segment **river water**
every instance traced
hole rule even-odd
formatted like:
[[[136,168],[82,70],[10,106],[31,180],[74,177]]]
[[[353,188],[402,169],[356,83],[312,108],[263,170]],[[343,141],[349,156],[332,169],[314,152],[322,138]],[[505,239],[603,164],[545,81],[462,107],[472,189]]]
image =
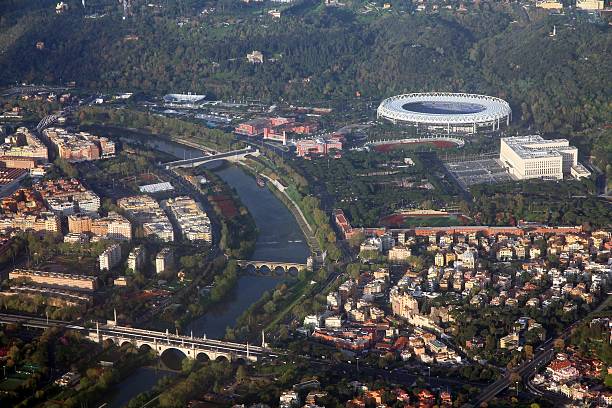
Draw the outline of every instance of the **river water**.
[[[259,231],[252,260],[261,260],[295,262],[303,263],[311,253],[299,226],[291,213],[280,200],[266,188],[260,188],[254,179],[237,166],[222,166],[222,161],[208,165],[222,180],[235,189],[252,216]],[[201,336],[205,334],[208,338],[220,338],[224,336],[227,327],[233,327],[238,317],[254,303],[260,299],[265,291],[271,290],[286,279],[284,276],[258,276],[243,274],[239,278],[235,289],[229,299],[193,321],[187,326],[187,331],[193,331],[194,336]],[[147,367],[141,367],[115,387],[115,392],[109,399],[109,408],[119,408],[141,393],[149,391],[161,378],[174,373]],[[139,138],[140,142],[181,159],[203,156],[202,152],[173,142],[144,138]]]
[[[123,408],[132,399],[142,393],[150,391],[157,383],[161,379],[168,376],[173,376],[177,373],[167,370],[159,370],[152,367],[140,367],[125,379],[112,391],[107,403],[107,408]]]
[[[266,188],[260,188],[253,177],[244,172],[239,166],[224,166],[222,161],[207,164],[219,177],[236,191],[241,200],[252,216],[258,229],[259,233],[251,259],[256,260],[295,262],[303,263],[310,254],[310,250],[299,226],[291,213],[279,199]],[[193,331],[194,336],[205,335],[210,338],[220,338],[224,336],[227,327],[233,327],[238,317],[251,305],[261,298],[264,292],[272,289],[286,278],[282,276],[256,276],[244,274],[240,276],[233,294],[230,298],[206,314],[192,321],[187,327],[187,332]],[[157,139],[138,139],[150,147],[172,155],[180,159],[203,156],[203,152],[174,142]]]

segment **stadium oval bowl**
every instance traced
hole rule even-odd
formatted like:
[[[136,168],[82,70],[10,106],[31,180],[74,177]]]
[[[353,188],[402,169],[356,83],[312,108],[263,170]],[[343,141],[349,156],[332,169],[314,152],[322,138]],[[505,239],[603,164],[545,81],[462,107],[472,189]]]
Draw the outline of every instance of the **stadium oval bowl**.
[[[483,95],[460,93],[435,93],[415,93],[393,96],[382,101],[377,110],[377,117],[388,120],[395,124],[401,124],[413,126],[425,131],[436,133],[459,134],[471,134],[484,131],[497,131],[503,126],[508,126],[511,119],[511,109],[507,102],[499,98]]]

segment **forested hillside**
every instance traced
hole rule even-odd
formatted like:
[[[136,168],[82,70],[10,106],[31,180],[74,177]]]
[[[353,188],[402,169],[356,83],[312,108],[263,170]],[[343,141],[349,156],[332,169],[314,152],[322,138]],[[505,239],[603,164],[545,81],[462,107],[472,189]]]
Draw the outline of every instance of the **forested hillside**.
[[[501,96],[511,102],[516,118],[547,132],[568,132],[601,125],[611,120],[610,84],[612,80],[611,33],[605,25],[558,16],[528,16],[521,7],[485,2],[471,6],[468,13],[445,11],[432,15],[393,11],[364,16],[353,9],[324,8],[319,2],[305,1],[289,8],[279,20],[267,15],[265,6],[249,6],[237,1],[164,1],[160,10],[148,7],[144,1],[134,0],[133,15],[124,20],[117,2],[109,0],[92,1],[84,11],[79,2],[69,2],[70,10],[58,15],[54,13],[55,0],[6,0],[0,6],[0,83],[7,84],[16,82],[61,83],[73,80],[81,87],[104,90],[141,91],[155,93],[188,91],[205,93],[222,98],[258,97],[269,100],[283,99],[293,101],[347,100],[357,95],[376,100],[395,93],[413,91],[468,91]],[[262,65],[250,65],[244,55],[253,50],[263,51],[267,61]],[[99,18],[84,18],[94,12],[107,15]],[[557,36],[553,38],[547,34],[557,24]],[[215,9],[207,15],[199,12],[206,7]],[[35,46],[38,41],[44,41],[44,50]]]

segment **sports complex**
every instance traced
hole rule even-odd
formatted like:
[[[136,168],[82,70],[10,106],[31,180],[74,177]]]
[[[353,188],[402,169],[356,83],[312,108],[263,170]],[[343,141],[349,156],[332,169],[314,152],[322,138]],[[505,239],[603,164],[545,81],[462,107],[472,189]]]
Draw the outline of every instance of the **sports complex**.
[[[393,96],[382,101],[377,110],[377,117],[388,120],[395,124],[402,124],[417,127],[418,130],[434,133],[459,134],[473,134],[479,132],[488,132],[500,130],[502,126],[508,126],[511,119],[511,109],[507,102],[499,98],[483,95],[460,93],[415,93]]]

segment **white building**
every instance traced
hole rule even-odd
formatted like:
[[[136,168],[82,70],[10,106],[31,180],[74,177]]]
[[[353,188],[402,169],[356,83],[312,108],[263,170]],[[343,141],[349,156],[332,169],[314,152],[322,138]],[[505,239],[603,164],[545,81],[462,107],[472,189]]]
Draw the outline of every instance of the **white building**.
[[[409,247],[401,246],[396,246],[392,248],[391,248],[388,253],[388,257],[389,261],[394,261],[401,262],[405,261],[409,259],[411,255],[411,250]]]
[[[377,237],[368,237],[360,246],[360,252],[369,251],[377,252],[381,252],[383,248],[383,244],[381,238]]]
[[[569,145],[569,141],[565,139],[559,139],[547,140],[538,135],[511,137],[501,139],[500,154],[500,161],[510,174],[519,180],[537,178],[562,179],[572,173],[572,169],[575,169],[573,173],[584,177],[588,171],[577,163],[578,153],[578,148]]]
[[[298,407],[300,404],[300,399],[298,393],[295,391],[283,391],[279,399],[279,406],[282,408]]]
[[[128,256],[128,268],[135,272],[139,270],[143,267],[145,259],[145,250],[143,246],[138,246],[132,250]]]
[[[179,196],[181,197],[171,198],[162,202],[162,207],[168,211],[172,218],[177,224],[184,238],[190,241],[197,241],[212,242],[212,235],[210,219],[200,204],[190,197],[186,196]]]
[[[343,323],[342,317],[339,315],[332,315],[325,317],[324,322],[325,329],[326,328],[341,328]]]
[[[340,295],[339,292],[330,292],[327,296],[327,304],[330,309],[336,309],[340,308],[342,304],[342,300]]]
[[[577,0],[576,3],[576,7],[577,9],[593,11],[591,10],[603,10],[605,5],[603,0]]]
[[[323,318],[319,315],[306,315],[303,322],[304,327],[309,327],[313,329],[316,329],[322,327],[323,323]]]
[[[116,266],[116,265],[120,263],[121,259],[121,246],[118,244],[113,244],[107,248],[103,253],[99,255],[99,267],[101,271],[105,270],[109,270]]]
[[[172,265],[173,261],[173,254],[170,248],[165,247],[157,255],[155,261],[156,274],[163,273]]]

